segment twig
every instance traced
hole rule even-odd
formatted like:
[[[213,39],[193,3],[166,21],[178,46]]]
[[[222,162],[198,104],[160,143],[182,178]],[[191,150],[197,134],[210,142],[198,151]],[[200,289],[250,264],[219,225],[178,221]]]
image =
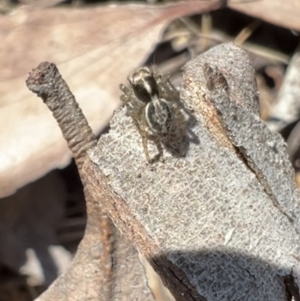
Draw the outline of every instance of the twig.
[[[75,159],[80,174],[82,174],[82,169],[83,163],[86,158],[86,151],[96,145],[97,141],[80,108],[69,88],[59,73],[58,69],[53,63],[43,62],[35,69],[30,73],[26,83],[29,89],[43,99],[44,102],[52,112],[61,129],[64,136]],[[83,176],[81,177],[84,187],[87,209],[87,214],[88,218],[87,225],[87,231],[90,235],[86,235],[78,250],[87,251],[85,244],[89,244],[93,248],[99,249],[99,252],[92,262],[96,263],[95,266],[95,274],[91,279],[87,280],[87,287],[90,287],[90,291],[97,291],[96,300],[111,300],[112,296],[113,274],[112,270],[113,266],[113,258],[112,227],[110,219],[99,210],[99,206],[95,207],[95,202],[91,196]],[[75,260],[81,258],[82,254],[77,253]],[[90,262],[85,263],[90,265]]]

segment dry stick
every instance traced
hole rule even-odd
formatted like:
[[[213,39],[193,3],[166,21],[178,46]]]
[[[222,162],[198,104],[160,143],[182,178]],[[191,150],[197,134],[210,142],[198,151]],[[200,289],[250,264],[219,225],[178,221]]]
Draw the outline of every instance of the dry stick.
[[[29,89],[43,99],[44,102],[52,112],[61,129],[70,149],[73,153],[80,175],[84,161],[86,157],[86,151],[96,145],[97,141],[87,121],[65,81],[62,78],[55,64],[47,62],[43,62],[30,73],[26,83]],[[110,219],[105,215],[99,211],[99,207],[95,208],[95,203],[82,176],[86,201],[88,218],[85,237],[81,243],[78,251],[75,260],[89,264],[94,263],[97,271],[88,279],[86,279],[88,288],[84,297],[87,298],[90,293],[90,300],[110,300],[112,296],[113,275],[112,268],[112,227]],[[97,257],[90,260],[85,259],[87,254],[80,254],[91,250],[91,257]],[[75,277],[86,275],[83,273],[78,275],[75,270]],[[87,271],[93,271],[93,270],[87,267]],[[91,247],[85,247],[87,243]]]

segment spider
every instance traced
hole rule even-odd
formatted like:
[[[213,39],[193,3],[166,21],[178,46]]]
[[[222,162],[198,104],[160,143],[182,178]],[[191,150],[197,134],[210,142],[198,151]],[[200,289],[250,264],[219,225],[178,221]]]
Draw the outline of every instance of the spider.
[[[154,71],[153,68],[145,67],[141,67],[128,76],[128,80],[131,87],[127,87],[122,84],[120,86],[121,91],[124,93],[121,97],[122,102],[124,102],[127,108],[127,116],[131,117],[142,139],[143,148],[147,161],[150,163],[163,156],[163,150],[162,143],[175,143],[182,139],[185,127],[184,116],[182,113],[179,98],[179,94],[169,80],[169,76],[164,74],[160,74]],[[158,153],[153,159],[150,159],[148,148],[148,140],[152,140],[157,147]]]

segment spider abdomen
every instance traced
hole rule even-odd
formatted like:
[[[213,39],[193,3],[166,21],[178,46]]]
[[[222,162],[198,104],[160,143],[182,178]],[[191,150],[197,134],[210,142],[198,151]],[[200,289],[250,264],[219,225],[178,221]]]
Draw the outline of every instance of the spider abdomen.
[[[172,113],[170,108],[166,100],[162,99],[158,99],[154,102],[151,102],[146,106],[145,111],[145,117],[147,124],[147,125],[152,132],[159,134],[167,134],[170,132],[172,124]]]

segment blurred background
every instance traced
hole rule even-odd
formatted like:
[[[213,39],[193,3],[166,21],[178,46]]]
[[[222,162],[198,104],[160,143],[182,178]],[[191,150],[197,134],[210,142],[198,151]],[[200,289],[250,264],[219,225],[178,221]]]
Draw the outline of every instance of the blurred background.
[[[300,2],[296,0],[224,1],[133,1],[35,0],[0,0],[0,162],[0,301],[12,300],[17,301],[33,300],[50,285],[57,276],[67,268],[83,235],[86,221],[85,205],[81,182],[70,153],[55,120],[44,104],[26,88],[25,82],[28,72],[43,61],[50,61],[55,63],[74,94],[97,137],[108,130],[108,123],[113,113],[120,105],[119,83],[126,84],[128,73],[142,65],[156,65],[159,70],[171,74],[171,79],[175,86],[181,87],[181,69],[187,61],[219,43],[234,42],[248,51],[255,69],[260,99],[261,117],[272,131],[280,133],[287,143],[287,152],[295,171],[295,182],[300,186],[300,55],[299,51],[300,13]],[[173,300],[164,290],[159,280],[144,261],[150,286],[156,300]]]

